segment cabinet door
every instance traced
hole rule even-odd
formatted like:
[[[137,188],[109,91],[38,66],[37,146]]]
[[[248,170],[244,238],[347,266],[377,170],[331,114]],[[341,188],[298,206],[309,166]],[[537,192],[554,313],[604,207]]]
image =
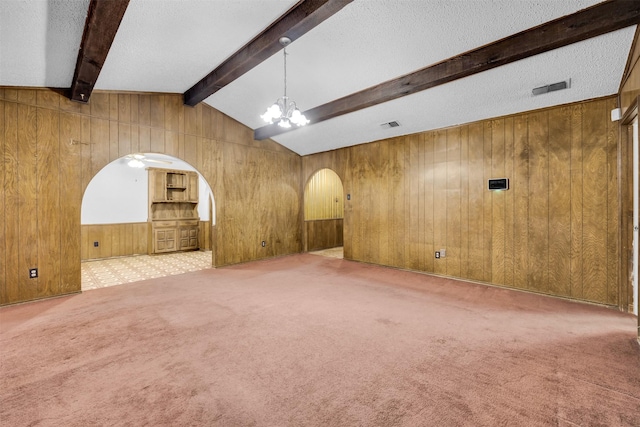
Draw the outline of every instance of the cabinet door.
[[[150,177],[150,195],[153,202],[159,202],[166,201],[167,196],[166,193],[166,173],[162,171],[156,170],[151,170]]]
[[[184,250],[189,248],[189,229],[187,228],[182,227],[179,232],[180,236],[179,248],[180,250]]]
[[[195,173],[189,173],[188,177],[188,181],[189,181],[187,186],[188,190],[188,200],[192,202],[198,202],[199,193],[198,190],[198,175]]]
[[[180,227],[180,241],[179,245],[180,250],[197,249],[198,247],[198,227],[188,226],[190,227]]]
[[[154,232],[155,252],[158,253],[165,252],[176,251],[176,228],[170,229],[156,229]]]
[[[191,228],[189,231],[189,247],[193,249],[199,248],[198,247],[198,229],[197,227],[195,228]]]

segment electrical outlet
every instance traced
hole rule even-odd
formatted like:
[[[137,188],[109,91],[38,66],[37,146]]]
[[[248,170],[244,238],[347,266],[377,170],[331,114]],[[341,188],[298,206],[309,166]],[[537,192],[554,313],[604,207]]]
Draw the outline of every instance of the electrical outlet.
[[[99,242],[98,241],[94,241],[93,244],[94,247],[98,247],[99,246]]]
[[[435,254],[435,258],[438,259],[439,259],[441,255],[440,252],[441,251],[436,251]]]
[[[261,244],[262,247],[265,247],[266,246],[266,242],[264,241],[262,241]]]
[[[37,278],[38,276],[38,269],[36,268],[33,268],[29,269],[29,277],[32,278]]]
[[[440,257],[442,258],[446,257],[446,249],[442,249],[438,252],[440,252]]]

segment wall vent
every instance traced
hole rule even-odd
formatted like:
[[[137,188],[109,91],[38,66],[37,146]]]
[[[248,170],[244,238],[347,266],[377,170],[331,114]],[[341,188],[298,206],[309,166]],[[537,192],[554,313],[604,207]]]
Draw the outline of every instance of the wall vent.
[[[399,125],[401,124],[397,121],[389,121],[391,122],[384,123],[380,125],[383,129],[387,129],[397,127],[401,126]]]
[[[550,92],[566,89],[570,87],[570,81],[565,81],[559,82],[544,86],[539,87],[532,90],[532,95],[536,96]]]

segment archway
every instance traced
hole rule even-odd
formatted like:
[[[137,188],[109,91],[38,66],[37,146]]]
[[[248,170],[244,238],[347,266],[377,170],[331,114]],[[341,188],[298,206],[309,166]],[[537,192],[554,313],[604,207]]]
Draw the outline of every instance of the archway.
[[[310,177],[305,186],[304,193],[304,248],[305,252],[343,246],[344,191],[342,181],[335,171],[325,168],[317,171]]]
[[[621,308],[630,312],[637,316],[637,338],[640,343],[639,293],[639,285],[640,221],[640,139],[638,107],[640,103],[640,97],[638,97],[627,110],[621,121],[621,156],[623,160],[621,164],[621,210],[623,214],[621,220],[621,252],[622,256],[621,295]]]
[[[81,234],[82,286],[83,290],[115,284],[180,273],[208,267],[213,264],[213,250],[212,231],[215,226],[215,202],[211,188],[202,174],[189,164],[175,157],[153,152],[124,156],[113,161],[104,167],[92,178],[83,195],[81,211]],[[152,171],[162,172],[166,170],[197,178],[197,184],[192,184],[194,202],[191,211],[189,224],[198,240],[190,249],[199,249],[186,256],[177,256],[177,247],[171,258],[160,255],[149,257],[137,257],[139,255],[150,255],[153,251],[153,233],[150,221],[151,210],[149,178]],[[100,264],[102,278],[93,273],[98,263],[84,263],[90,261],[105,261],[110,262]],[[135,262],[123,257],[135,257]],[[129,272],[125,271],[127,266],[132,266]],[[179,206],[171,204],[171,208]]]

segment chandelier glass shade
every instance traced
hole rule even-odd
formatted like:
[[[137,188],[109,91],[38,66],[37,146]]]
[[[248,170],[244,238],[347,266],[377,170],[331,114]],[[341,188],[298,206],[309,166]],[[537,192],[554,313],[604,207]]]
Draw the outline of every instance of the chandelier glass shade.
[[[144,168],[145,166],[145,164],[141,161],[135,158],[128,161],[127,164],[129,167],[138,168]]]
[[[280,97],[273,105],[271,105],[261,117],[266,123],[272,124],[277,122],[280,127],[289,128],[293,125],[298,126],[303,126],[309,123],[309,121],[300,111],[294,101],[290,101],[287,95],[286,51],[286,46],[292,42],[288,37],[281,37],[279,41],[284,48],[284,96]]]

